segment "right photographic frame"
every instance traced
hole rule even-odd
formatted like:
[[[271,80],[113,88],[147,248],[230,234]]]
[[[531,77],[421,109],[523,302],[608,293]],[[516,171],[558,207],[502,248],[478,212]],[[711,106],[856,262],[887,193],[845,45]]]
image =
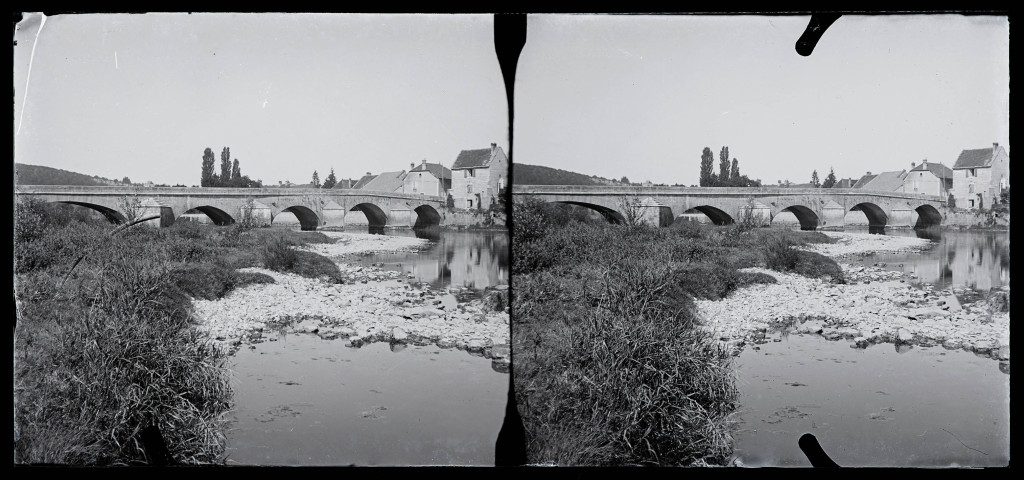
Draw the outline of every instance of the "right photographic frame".
[[[1009,293],[1009,20],[1007,15],[916,14],[894,15],[553,15],[528,15],[526,41],[516,67],[512,165],[511,328],[513,393],[522,426],[527,464],[576,466],[901,467],[1007,467],[1010,461]]]

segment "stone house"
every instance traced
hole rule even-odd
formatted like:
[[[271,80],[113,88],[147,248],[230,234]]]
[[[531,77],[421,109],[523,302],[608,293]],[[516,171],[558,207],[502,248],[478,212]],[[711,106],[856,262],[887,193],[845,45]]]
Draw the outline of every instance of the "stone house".
[[[912,162],[912,167],[904,179],[903,190],[906,193],[917,193],[940,196],[946,198],[952,188],[953,180],[953,173],[951,169],[939,163],[929,163],[926,158],[919,166]]]
[[[988,208],[1000,201],[1000,195],[1009,190],[1009,157],[1005,150],[994,142],[991,148],[963,150],[952,168],[953,174],[952,194],[957,208],[974,209]]]
[[[406,193],[429,195],[437,196],[445,198],[452,185],[452,171],[440,164],[429,163],[424,159],[420,165],[411,164],[411,168],[404,179],[403,190]]]
[[[508,175],[508,159],[500,147],[492,143],[490,149],[462,150],[456,159],[451,169],[452,177],[451,194],[456,208],[465,209],[487,209],[496,201],[500,191],[506,186]]]

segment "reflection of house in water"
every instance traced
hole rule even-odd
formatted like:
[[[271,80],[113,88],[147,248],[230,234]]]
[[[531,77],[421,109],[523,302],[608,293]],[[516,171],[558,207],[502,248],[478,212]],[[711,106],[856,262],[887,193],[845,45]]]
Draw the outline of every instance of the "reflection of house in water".
[[[953,284],[968,286],[977,290],[986,291],[1000,286],[1009,280],[1009,269],[1008,240],[1004,235],[993,235],[977,236],[954,236],[945,241],[952,241],[955,254],[950,260],[950,267],[953,273]]]
[[[418,281],[429,283],[436,286],[447,285],[458,287],[484,288],[508,283],[509,265],[508,250],[509,246],[507,233],[446,232],[438,238],[432,240],[436,243],[430,251],[421,253],[411,260],[409,270]]]

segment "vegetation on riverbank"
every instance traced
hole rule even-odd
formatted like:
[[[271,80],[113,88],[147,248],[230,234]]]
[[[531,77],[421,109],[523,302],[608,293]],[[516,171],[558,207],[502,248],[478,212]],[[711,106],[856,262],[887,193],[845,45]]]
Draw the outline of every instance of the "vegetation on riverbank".
[[[827,257],[791,248],[804,243],[833,241],[824,234],[753,228],[750,224],[718,227],[683,221],[671,228],[606,225],[566,208],[530,200],[515,203],[513,217],[513,349],[516,399],[525,427],[529,462],[568,465],[712,465],[725,463],[732,450],[728,417],[734,410],[738,395],[729,353],[697,324],[693,298],[718,299],[747,284],[775,282],[772,276],[739,272],[740,268],[762,266],[843,282],[841,269]]]
[[[236,272],[240,267],[263,266],[313,277],[342,278],[337,266],[324,257],[286,247],[309,242],[334,242],[322,234],[274,229],[203,226],[183,222],[162,230],[139,225],[112,235],[113,226],[79,208],[28,199],[16,204],[15,255],[17,318],[15,329],[15,462],[82,465],[135,464],[149,462],[140,432],[151,426],[158,427],[174,461],[193,464],[222,462],[225,444],[223,418],[230,405],[231,391],[223,355],[194,323],[190,297],[213,299],[245,284],[274,282],[268,275]]]

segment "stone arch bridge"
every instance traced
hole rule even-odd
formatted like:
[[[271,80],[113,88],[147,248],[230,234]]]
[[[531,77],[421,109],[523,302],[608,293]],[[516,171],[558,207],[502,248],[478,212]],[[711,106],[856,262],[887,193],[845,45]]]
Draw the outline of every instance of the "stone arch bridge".
[[[638,187],[616,186],[535,186],[515,185],[512,190],[514,201],[521,201],[531,196],[549,202],[573,204],[589,208],[602,214],[611,223],[624,223],[628,216],[638,216],[642,221],[659,226],[668,226],[679,214],[701,212],[716,224],[727,224],[751,219],[762,225],[769,225],[778,213],[789,212],[795,215],[804,230],[823,229],[845,229],[845,215],[851,211],[863,211],[871,228],[890,227],[908,227],[923,228],[942,224],[946,217],[946,204],[941,197],[928,195],[897,192],[878,192],[859,189],[778,188],[774,187],[744,188],[722,187]]]
[[[361,211],[366,217],[371,228],[389,226],[417,228],[445,224],[444,202],[440,197],[411,194],[354,190],[334,190],[283,188],[136,187],[132,186],[20,186],[14,188],[18,197],[32,196],[46,201],[78,205],[97,210],[113,223],[123,223],[129,215],[134,214],[138,217],[160,214],[160,218],[145,222],[153,226],[168,226],[185,213],[205,213],[216,225],[227,225],[246,219],[258,225],[270,225],[277,216],[286,212],[294,214],[303,230],[314,230],[320,227],[344,227],[346,211]]]

